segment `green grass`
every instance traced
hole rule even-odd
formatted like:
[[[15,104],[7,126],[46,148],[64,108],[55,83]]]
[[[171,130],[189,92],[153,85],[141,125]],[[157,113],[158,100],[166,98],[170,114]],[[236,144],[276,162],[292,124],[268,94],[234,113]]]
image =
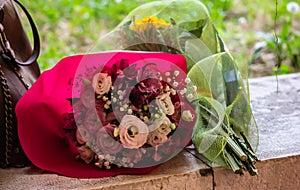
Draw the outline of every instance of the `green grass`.
[[[146,2],[151,2],[151,0],[124,0],[118,3],[114,0],[82,1],[80,0],[49,0],[47,1],[24,1],[25,5],[31,13],[39,29],[42,42],[41,53],[39,59],[39,63],[42,70],[48,69],[55,65],[61,58],[70,55],[89,52],[99,38],[107,32],[111,30],[134,8]],[[243,62],[248,62],[252,59],[253,47],[256,42],[264,40],[256,34],[260,31],[274,36],[275,1],[270,1],[254,0],[250,1],[244,0],[203,0],[202,2],[208,7],[212,18],[230,50],[240,57]],[[286,10],[286,5],[289,1],[279,0],[278,8],[279,12],[278,21],[279,26],[277,30],[280,30],[280,26],[285,22],[289,14]],[[299,32],[299,26],[295,26]]]

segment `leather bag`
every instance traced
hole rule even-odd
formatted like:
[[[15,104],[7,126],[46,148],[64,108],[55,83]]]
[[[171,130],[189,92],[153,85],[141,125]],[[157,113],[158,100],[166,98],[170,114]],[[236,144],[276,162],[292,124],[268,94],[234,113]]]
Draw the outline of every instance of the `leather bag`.
[[[32,85],[40,75],[40,70],[37,61],[40,50],[40,42],[37,29],[30,15],[24,6],[18,0],[0,0],[0,168],[11,167],[22,167],[30,164],[30,162],[24,153],[21,147],[18,136],[17,121],[15,113],[15,105],[21,97]],[[20,17],[15,6],[19,6],[24,14],[28,19],[33,35],[33,49],[21,23]]]

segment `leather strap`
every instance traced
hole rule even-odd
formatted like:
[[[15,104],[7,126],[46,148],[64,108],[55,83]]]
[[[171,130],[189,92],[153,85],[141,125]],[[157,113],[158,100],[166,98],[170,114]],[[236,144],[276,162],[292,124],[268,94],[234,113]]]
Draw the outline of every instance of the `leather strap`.
[[[5,160],[0,160],[0,167],[5,167],[9,165],[12,154],[13,148],[12,141],[13,143],[13,132],[12,134],[13,128],[13,112],[12,107],[13,107],[12,103],[12,99],[5,75],[2,70],[2,69],[0,64],[0,80],[1,88],[3,92],[4,98],[4,103],[5,123]]]
[[[20,6],[20,7],[24,12],[30,24],[33,35],[34,46],[33,49],[31,56],[25,61],[24,62],[16,59],[13,49],[10,46],[10,44],[6,37],[3,25],[1,24],[5,15],[4,16],[4,12],[3,8],[0,8],[0,45],[2,48],[1,54],[0,55],[4,61],[11,62],[22,66],[26,66],[30,65],[36,61],[39,55],[40,51],[40,41],[38,31],[36,27],[32,18],[26,8],[17,0],[13,0],[16,4]]]

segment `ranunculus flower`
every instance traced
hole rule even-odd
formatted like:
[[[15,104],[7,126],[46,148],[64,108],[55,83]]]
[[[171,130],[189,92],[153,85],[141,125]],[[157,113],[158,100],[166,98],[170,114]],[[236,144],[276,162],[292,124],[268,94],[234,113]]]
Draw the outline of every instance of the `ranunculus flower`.
[[[96,93],[102,95],[109,92],[110,88],[112,85],[112,83],[111,76],[107,76],[109,75],[105,73],[98,73],[95,75],[94,76],[92,81],[92,85]]]
[[[124,147],[127,148],[131,149],[138,148],[142,146],[146,143],[148,134],[148,128],[146,124],[138,118],[136,116],[130,115],[125,115],[122,119],[120,124],[119,127],[119,132],[120,140]]]
[[[106,128],[114,128],[117,126],[112,126],[111,124],[107,124],[111,126],[106,126],[102,128],[97,132],[96,137],[96,144],[99,149],[100,150],[105,154],[116,154],[121,151],[123,147],[122,147],[121,143],[114,139],[109,133],[111,133],[111,131],[107,131],[106,132]]]
[[[93,160],[95,153],[91,150],[85,146],[82,146],[77,148],[81,159],[85,161],[87,164],[91,163],[92,159]]]
[[[156,103],[160,109],[162,109],[165,114],[170,115],[174,114],[174,106],[172,102],[169,94],[167,93],[161,95],[156,98]]]
[[[159,133],[163,134],[168,135],[171,131],[170,125],[171,123],[169,119],[169,118],[164,115],[160,117],[161,118],[155,120],[152,125],[149,126],[149,130],[153,132],[157,130]]]
[[[157,130],[156,130],[152,132],[151,132],[148,137],[147,143],[151,145],[152,146],[157,146],[162,144],[168,140],[168,138],[166,134],[161,133]]]

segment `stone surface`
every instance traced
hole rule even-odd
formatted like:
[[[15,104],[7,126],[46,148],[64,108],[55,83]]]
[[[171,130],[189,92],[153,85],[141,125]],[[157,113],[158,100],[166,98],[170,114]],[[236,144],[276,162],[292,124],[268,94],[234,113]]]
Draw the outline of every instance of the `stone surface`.
[[[214,181],[215,185],[214,190],[230,190],[234,189],[241,190],[298,190],[300,186],[300,178],[299,174],[300,170],[300,156],[294,156],[292,157],[287,157],[276,159],[266,160],[258,162],[255,166],[258,168],[259,174],[256,176],[250,176],[248,173],[242,176],[237,175],[225,169],[221,168],[214,168]]]
[[[252,104],[253,112],[259,127],[259,145],[257,154],[260,160],[263,160],[273,158],[278,158],[287,156],[300,155],[300,81],[300,74],[290,74],[292,75],[278,76],[278,93],[277,90],[277,82],[275,77],[267,77],[252,79],[250,81],[251,102]]]
[[[201,161],[193,156],[193,155],[184,150],[178,155],[162,165],[157,169],[151,173],[146,175],[120,175],[115,177],[95,179],[81,179],[71,178],[43,172],[37,169],[30,168],[16,169],[0,169],[0,189],[14,190],[19,189],[37,189],[41,190],[72,189],[122,189],[126,190],[133,189],[170,189],[168,188],[177,189],[211,189],[212,185],[212,179],[209,174],[210,168]]]
[[[215,167],[211,168],[202,162],[199,155],[192,149],[188,148],[169,161],[161,165],[158,169],[147,175],[122,175],[114,177],[97,179],[82,179],[70,178],[54,174],[46,173],[34,168],[12,169],[0,169],[0,189],[64,189],[91,189],[95,190],[110,189],[133,189],[186,189],[190,190],[207,189],[223,190],[230,189],[254,189],[286,189],[293,190],[299,189],[300,183],[299,176],[300,166],[300,84],[300,73],[288,75],[278,77],[279,86],[277,94],[277,82],[275,77],[268,77],[253,79],[249,80],[251,92],[251,103],[253,108],[253,112],[259,127],[260,141],[257,154],[260,160],[256,165],[260,175],[253,177],[246,173],[242,176],[236,175],[231,171],[223,168]]]

